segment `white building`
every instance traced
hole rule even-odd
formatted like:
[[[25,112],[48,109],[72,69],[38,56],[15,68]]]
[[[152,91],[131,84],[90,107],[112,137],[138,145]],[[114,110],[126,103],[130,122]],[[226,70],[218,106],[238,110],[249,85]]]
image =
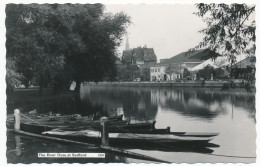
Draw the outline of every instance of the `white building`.
[[[167,81],[174,80],[177,78],[182,78],[184,68],[186,68],[189,70],[198,65],[209,59],[210,57],[214,57],[221,56],[215,52],[208,49],[202,49],[200,50],[194,51],[190,53],[186,52],[181,53],[168,59],[165,59],[161,62],[150,67],[150,81]],[[172,75],[167,74],[166,70],[168,66],[172,66],[173,70]]]

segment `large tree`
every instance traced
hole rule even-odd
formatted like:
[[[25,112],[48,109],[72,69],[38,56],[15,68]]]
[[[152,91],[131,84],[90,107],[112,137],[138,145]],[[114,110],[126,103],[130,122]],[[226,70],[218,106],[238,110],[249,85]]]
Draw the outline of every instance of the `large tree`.
[[[15,63],[18,72],[25,76],[29,81],[33,76],[39,81],[41,92],[43,85],[50,85],[56,87],[63,87],[64,84],[68,85],[71,80],[76,80],[77,84],[76,90],[79,90],[79,84],[83,81],[97,81],[101,80],[108,75],[115,76],[115,62],[116,58],[115,53],[117,47],[120,43],[123,35],[130,20],[126,15],[122,13],[114,14],[104,13],[104,6],[101,4],[86,5],[76,4],[45,4],[41,5],[37,4],[31,4],[27,5],[19,4],[9,4],[6,8],[6,17],[7,39],[6,43],[7,53],[7,57],[15,58]]]
[[[195,14],[203,19],[207,26],[206,28],[200,31],[204,36],[203,40],[195,48],[190,50],[204,48],[208,48],[221,54],[229,57],[231,64],[235,63],[237,55],[244,53],[250,55],[254,54],[256,36],[255,35],[255,28],[256,28],[254,15],[255,13],[255,5],[237,4],[207,4],[201,3],[195,5],[199,10]]]

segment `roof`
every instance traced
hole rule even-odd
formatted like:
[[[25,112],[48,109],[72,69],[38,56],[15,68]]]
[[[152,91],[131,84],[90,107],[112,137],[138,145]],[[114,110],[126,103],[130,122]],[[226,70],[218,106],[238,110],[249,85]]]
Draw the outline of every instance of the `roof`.
[[[214,59],[216,60],[210,59],[209,59],[198,65],[192,68],[190,71],[197,71],[202,69],[209,65],[213,67],[214,68],[219,68],[225,66],[230,66],[230,62],[228,58],[229,57],[224,56],[220,56],[216,58]],[[235,65],[240,62],[244,60],[248,57],[246,54],[240,54],[242,55],[238,55],[236,60],[237,60],[236,64]]]
[[[189,70],[191,71],[195,71],[200,70],[204,68],[209,65],[213,67],[214,68],[218,68],[223,66],[227,66],[229,63],[229,59],[228,61],[227,57],[223,57],[223,56],[221,57],[217,57],[214,61],[213,59],[209,59],[200,64],[196,66]]]
[[[156,56],[153,48],[139,47],[135,48],[134,48],[130,50],[127,50],[123,51],[122,59],[124,62],[141,61],[157,61],[157,57]]]
[[[165,65],[175,63],[192,62],[203,62],[201,61],[206,60],[212,57],[216,57],[221,55],[217,53],[208,49],[202,49],[200,50],[193,51],[189,53],[190,52],[183,52],[174,56],[166,61],[164,61],[158,64],[159,65]]]

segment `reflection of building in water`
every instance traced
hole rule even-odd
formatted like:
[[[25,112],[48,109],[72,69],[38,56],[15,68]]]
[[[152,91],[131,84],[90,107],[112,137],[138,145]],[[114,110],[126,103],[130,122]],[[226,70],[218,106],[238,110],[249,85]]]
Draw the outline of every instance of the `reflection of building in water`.
[[[151,89],[151,102],[154,104],[159,104],[164,105],[168,99],[175,99],[175,101],[178,97],[178,94],[174,91],[169,90],[171,91],[168,90],[170,89]]]
[[[133,118],[139,120],[154,120],[158,110],[158,108],[157,104],[155,104],[151,103],[151,96],[150,91],[142,91],[142,90],[138,93],[132,92],[127,95],[128,97],[123,99],[123,105],[125,116],[129,118]]]

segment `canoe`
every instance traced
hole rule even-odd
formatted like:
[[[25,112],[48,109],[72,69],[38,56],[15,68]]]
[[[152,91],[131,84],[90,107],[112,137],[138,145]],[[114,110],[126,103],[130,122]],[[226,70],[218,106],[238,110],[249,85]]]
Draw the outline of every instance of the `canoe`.
[[[187,136],[185,137],[177,136],[170,134],[139,134],[133,133],[135,134],[127,133],[109,133],[109,142],[112,143],[164,143],[207,143],[214,138],[210,137],[197,137]],[[79,139],[83,140],[83,139],[91,141],[96,141],[94,142],[100,143],[101,137],[101,133],[98,131],[89,130],[73,131],[52,130],[51,131],[47,131],[42,133],[44,135],[59,137]]]

